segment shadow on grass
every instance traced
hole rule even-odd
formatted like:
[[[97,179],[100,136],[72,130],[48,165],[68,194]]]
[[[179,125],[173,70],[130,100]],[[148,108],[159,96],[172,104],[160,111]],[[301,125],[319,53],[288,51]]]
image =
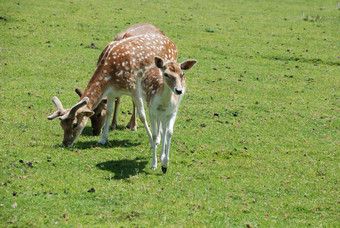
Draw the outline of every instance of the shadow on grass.
[[[98,144],[98,141],[94,140],[90,141],[77,141],[72,148],[68,148],[63,146],[60,142],[60,144],[56,144],[52,147],[56,148],[65,147],[63,148],[71,150],[78,149],[88,149],[96,147],[99,147],[104,149],[108,149],[118,147],[127,148],[139,146],[142,143],[138,142],[133,142],[129,140],[111,140],[107,141],[105,145]]]
[[[85,126],[85,127],[82,132],[82,135],[87,136],[93,136],[92,132],[92,128],[88,126]]]
[[[130,159],[126,159],[115,161],[110,161],[99,163],[95,166],[98,168],[102,170],[110,171],[110,172],[114,173],[114,177],[112,178],[106,178],[107,180],[114,179],[119,180],[123,179],[123,180],[131,177],[141,173],[146,173],[144,170],[148,162],[146,161],[141,160],[138,158],[136,158],[132,160]]]
[[[81,134],[85,136],[93,136],[92,129],[93,128],[89,126],[85,126],[85,128],[83,130]],[[121,131],[126,130],[126,127],[118,125],[115,130],[117,130]],[[110,131],[112,131],[111,129]]]
[[[127,148],[138,146],[141,144],[138,142],[133,142],[129,140],[116,140],[112,139],[114,140],[108,140],[105,145],[98,144],[98,141],[93,141],[95,140],[89,141],[83,141],[85,142],[80,141],[76,142],[74,147],[77,148],[82,149],[86,149],[95,147],[99,147],[107,149],[112,148],[118,147]]]

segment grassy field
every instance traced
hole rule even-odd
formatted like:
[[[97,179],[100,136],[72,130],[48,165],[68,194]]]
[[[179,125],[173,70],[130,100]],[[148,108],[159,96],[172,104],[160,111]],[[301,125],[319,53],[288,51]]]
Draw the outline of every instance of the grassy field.
[[[152,227],[156,226],[181,227],[340,227],[339,174],[339,127],[340,5],[334,0],[316,1],[181,1],[94,1],[62,0],[58,1],[2,0],[0,4],[0,184],[0,226],[91,226]],[[180,62],[193,57],[200,62],[187,73],[187,91],[181,105],[172,140],[169,169],[166,175],[150,169],[152,155],[146,133],[140,123],[138,132],[123,130],[130,117],[127,113],[133,108],[129,97],[123,98],[119,116],[119,129],[110,133],[108,145],[97,146],[98,137],[91,136],[90,122],[72,150],[60,147],[63,134],[58,120],[48,121],[46,117],[56,109],[50,100],[56,94],[67,108],[75,104],[79,99],[73,90],[77,87],[84,89],[93,73],[101,50],[121,31],[134,23],[151,23],[159,27],[177,44]]]

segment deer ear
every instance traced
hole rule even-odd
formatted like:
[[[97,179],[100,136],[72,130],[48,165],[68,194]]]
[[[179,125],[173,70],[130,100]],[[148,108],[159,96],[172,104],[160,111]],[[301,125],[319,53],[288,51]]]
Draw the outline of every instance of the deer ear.
[[[192,67],[197,63],[197,60],[188,60],[181,63],[181,69],[184,70],[188,70]]]
[[[164,67],[164,61],[161,57],[155,56],[154,59],[155,64],[159,69],[160,67],[160,69]]]
[[[82,114],[87,117],[90,117],[95,114],[94,112],[88,109],[86,109],[82,111]]]

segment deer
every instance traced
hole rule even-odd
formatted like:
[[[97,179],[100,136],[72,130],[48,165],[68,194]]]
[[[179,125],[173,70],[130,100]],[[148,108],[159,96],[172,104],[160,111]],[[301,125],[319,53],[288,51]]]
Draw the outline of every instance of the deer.
[[[169,154],[171,138],[173,134],[173,131],[179,106],[185,92],[186,86],[186,78],[183,71],[188,70],[196,64],[197,60],[189,60],[179,63],[174,60],[165,60],[161,57],[155,55],[154,60],[154,65],[144,72],[141,83],[141,88],[143,99],[146,100],[152,133],[152,145],[153,153],[151,169],[157,169],[157,147],[162,140],[162,145],[160,158],[162,166],[161,170],[165,175],[169,164]]]
[[[119,33],[114,39],[114,41],[119,41],[130,37],[147,34],[154,34],[165,35],[163,31],[157,27],[151,24],[144,23],[142,24],[135,24]],[[107,106],[107,99],[103,98],[99,105],[94,109],[94,115],[90,117],[91,121],[92,130],[92,134],[95,136],[101,135],[100,134],[105,121],[106,110]],[[118,121],[118,108],[120,103],[120,99],[118,96],[115,100],[115,102],[112,122],[109,129],[113,130],[116,129]],[[132,115],[129,122],[126,127],[132,131],[137,131],[136,110],[134,103],[133,106],[133,110]],[[84,94],[79,88],[76,88],[75,91],[80,97]],[[98,59],[97,66],[100,62],[102,56]]]
[[[99,136],[101,132],[102,128],[104,124],[106,114],[107,104],[107,99],[105,98],[104,97],[101,101],[93,111],[95,113],[90,117],[92,129],[92,134],[95,136]],[[82,97],[83,93],[82,89],[76,88],[75,91],[79,96],[80,97]]]
[[[148,34],[144,35],[135,36],[118,41],[114,41],[108,44],[102,52],[95,71],[78,103],[68,109],[64,109],[62,103],[55,95],[52,100],[57,109],[54,113],[47,117],[50,121],[58,117],[64,133],[63,145],[67,147],[72,147],[80,135],[90,117],[94,114],[94,110],[105,96],[107,99],[107,107],[102,136],[98,142],[103,145],[107,142],[109,134],[110,119],[113,111],[113,103],[116,97],[120,97],[124,95],[130,96],[136,106],[139,117],[145,128],[151,145],[153,145],[152,135],[147,123],[144,108],[143,100],[141,96],[141,90],[139,85],[144,72],[154,63],[154,56],[159,56],[164,59],[173,61],[177,59],[177,49],[175,44],[166,36],[155,34]]]

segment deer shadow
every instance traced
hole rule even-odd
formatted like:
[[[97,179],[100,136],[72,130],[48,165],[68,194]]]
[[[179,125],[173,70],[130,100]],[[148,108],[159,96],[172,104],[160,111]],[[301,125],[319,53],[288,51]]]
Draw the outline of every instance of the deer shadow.
[[[85,136],[93,136],[92,129],[93,128],[89,126],[85,126],[85,127],[82,132],[81,134]],[[126,130],[126,127],[118,125],[115,130],[120,130],[118,131]]]
[[[92,128],[88,126],[85,126],[85,127],[82,132],[81,134],[85,136],[93,136],[92,132]]]
[[[108,180],[114,179],[117,180],[124,180],[141,173],[148,173],[144,170],[148,162],[139,158],[134,158],[136,159],[124,159],[115,161],[113,160],[100,163],[97,164],[96,167],[102,170],[110,171],[110,172],[114,173],[114,177],[112,178],[105,178]]]
[[[116,140],[112,139],[114,140],[108,140],[105,145],[99,144],[98,145],[98,141],[90,140],[92,141],[80,141],[76,142],[74,147],[76,148],[83,149],[87,149],[95,147],[100,147],[106,149],[114,148],[118,147],[123,148],[127,148],[139,146],[142,143],[138,142],[134,142],[129,140]]]

